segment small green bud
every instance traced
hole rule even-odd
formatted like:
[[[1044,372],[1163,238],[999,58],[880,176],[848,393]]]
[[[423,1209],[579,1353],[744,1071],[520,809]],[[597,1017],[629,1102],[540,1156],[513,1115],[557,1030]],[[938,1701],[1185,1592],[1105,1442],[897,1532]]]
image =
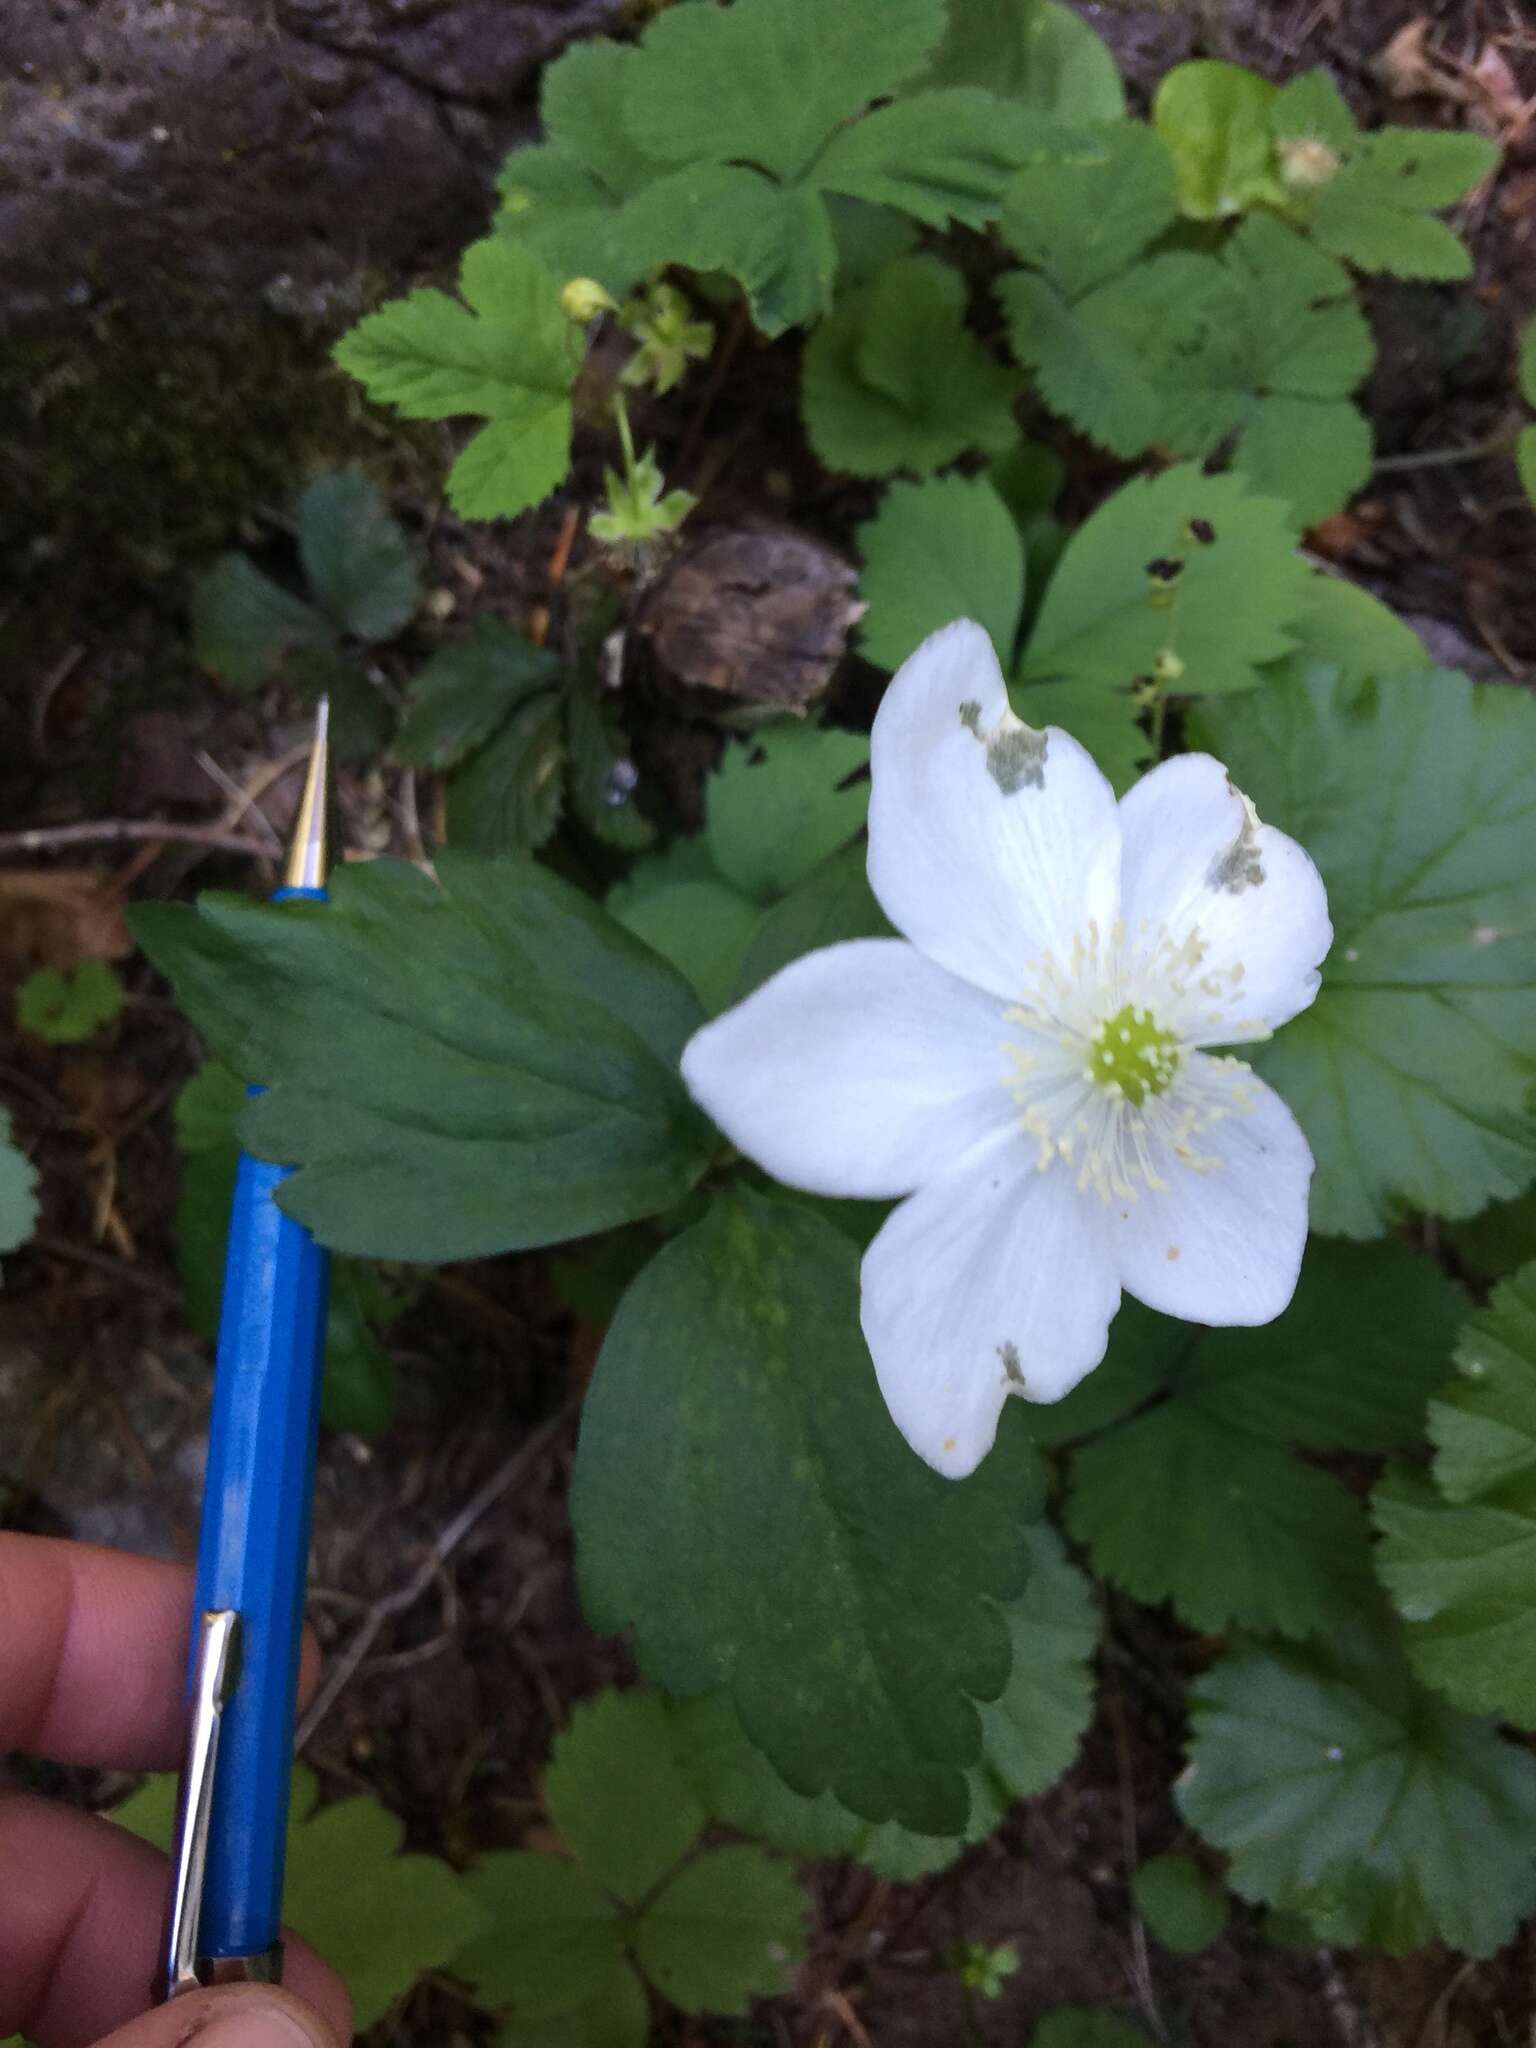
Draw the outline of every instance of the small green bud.
[[[1185,662],[1170,648],[1164,648],[1155,658],[1152,666],[1154,676],[1163,684],[1177,683],[1185,675]]]
[[[603,313],[617,311],[617,303],[599,282],[589,277],[577,277],[568,281],[562,289],[560,296],[561,306],[567,317],[578,324],[586,325]]]

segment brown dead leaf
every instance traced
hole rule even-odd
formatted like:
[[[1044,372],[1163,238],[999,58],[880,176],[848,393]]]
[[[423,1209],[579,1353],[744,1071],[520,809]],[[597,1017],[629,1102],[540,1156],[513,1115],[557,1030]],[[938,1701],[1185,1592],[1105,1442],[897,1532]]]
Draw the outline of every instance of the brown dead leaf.
[[[0,870],[0,964],[24,971],[43,966],[67,971],[86,959],[121,960],[132,954],[134,946],[123,919],[122,902],[111,876],[96,868],[39,870]]]
[[[1386,90],[1395,98],[1447,97],[1462,103],[1466,97],[1466,88],[1456,74],[1428,44],[1429,20],[1418,16],[1398,31],[1378,54],[1369,67]]]

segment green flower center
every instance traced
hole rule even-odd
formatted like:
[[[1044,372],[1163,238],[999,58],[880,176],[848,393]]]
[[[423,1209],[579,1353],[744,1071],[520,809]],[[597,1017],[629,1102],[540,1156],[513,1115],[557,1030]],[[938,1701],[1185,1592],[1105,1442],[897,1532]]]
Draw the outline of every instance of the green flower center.
[[[1126,1005],[1100,1025],[1090,1041],[1088,1068],[1093,1081],[1108,1090],[1120,1093],[1131,1105],[1140,1107],[1149,1095],[1163,1092],[1175,1078],[1180,1059],[1176,1035],[1158,1025],[1149,1010]]]

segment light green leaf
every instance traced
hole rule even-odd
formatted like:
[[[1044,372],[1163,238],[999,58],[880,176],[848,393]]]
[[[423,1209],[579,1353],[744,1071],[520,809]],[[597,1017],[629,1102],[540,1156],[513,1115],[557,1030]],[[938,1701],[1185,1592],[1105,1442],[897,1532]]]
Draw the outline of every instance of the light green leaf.
[[[1224,219],[1257,204],[1283,205],[1287,196],[1274,162],[1269,123],[1276,87],[1239,65],[1215,60],[1198,60],[1177,65],[1163,78],[1153,102],[1153,123],[1174,157],[1183,211],[1198,220]]]
[[[781,967],[811,951],[850,939],[892,936],[892,929],[869,889],[864,846],[853,845],[823,863],[762,915],[741,962],[733,999],[741,1000]]]
[[[481,854],[532,852],[545,843],[558,825],[564,799],[565,743],[561,699],[552,691],[528,693],[502,726],[461,765],[448,786],[448,827],[453,842]]]
[[[1063,123],[1116,119],[1125,113],[1125,95],[1112,54],[1091,28],[1057,0],[950,0],[948,32],[918,82],[927,86],[980,86],[1028,108],[1032,113]]]
[[[1496,1290],[1489,1307],[1470,1318],[1455,1356],[1460,1376],[1431,1407],[1429,1432],[1437,1447],[1433,1481],[1405,1467],[1388,1474],[1373,1495],[1374,1516],[1384,1539],[1377,1557],[1380,1575],[1404,1620],[1406,1648],[1419,1676],[1465,1709],[1493,1712],[1527,1727],[1536,1721],[1536,1268],[1533,1262]]]
[[[332,629],[317,610],[257,570],[246,555],[229,552],[200,577],[191,592],[190,615],[193,649],[198,661],[238,691],[249,692],[261,687],[293,648],[328,641]]]
[[[617,228],[636,272],[678,263],[699,271],[723,271],[738,280],[746,291],[756,325],[767,336],[818,318],[828,311],[838,256],[826,207],[818,192],[803,186],[777,186],[760,172],[740,165],[699,164],[677,170],[646,188],[625,206]]]
[[[1134,122],[1118,120],[1079,131],[1013,178],[1005,196],[1000,225],[1006,244],[1024,261],[1041,270],[1067,300],[1073,301],[1119,274],[1179,220],[1179,202],[1172,158],[1157,132]]]
[[[398,524],[388,513],[378,489],[365,477],[354,471],[337,471],[317,479],[301,494],[297,515],[299,548],[306,575],[317,598],[338,628],[369,642],[388,641],[410,621],[420,600],[414,556]]]
[[[1173,661],[1181,665],[1170,687],[1189,693],[1246,690],[1259,680],[1258,667],[1290,650],[1290,622],[1306,609],[1309,570],[1294,550],[1294,535],[1284,504],[1252,495],[1242,477],[1204,475],[1197,464],[1185,464],[1153,477],[1133,478],[1075,532],[1048,587],[1020,667],[1020,680],[1075,679],[1122,689]]]
[[[650,2036],[650,2015],[644,1990],[633,1970],[627,1966],[614,1973],[594,1996],[565,2012],[535,2021],[513,2019],[505,2022],[496,2037],[496,2048],[645,2048]]]
[[[1228,1919],[1228,1905],[1221,1891],[1188,1856],[1168,1852],[1142,1863],[1133,1874],[1132,1889],[1135,1906],[1150,1932],[1163,1947],[1177,1954],[1198,1954],[1209,1947],[1222,1935]]]
[[[693,987],[708,1014],[715,1015],[732,999],[742,964],[762,920],[762,907],[730,884],[714,877],[677,881],[635,896],[610,897],[608,904],[621,924],[676,967]]]
[[[473,1987],[484,2006],[511,2007],[514,2021],[536,2021],[570,2012],[602,1997],[614,1979],[628,1974],[624,1964],[625,1932],[616,1906],[581,1869],[554,1856],[520,1851],[486,1855],[463,1882],[479,1909],[483,1931],[454,1957],[453,1972]]]
[[[1097,320],[1094,294],[1081,310],[1070,305],[1057,286],[1045,277],[1022,271],[1005,274],[996,291],[1008,317],[1010,342],[1020,361],[1034,371],[1039,392],[1047,405],[1108,451],[1128,458],[1140,454],[1155,438],[1158,428],[1157,403],[1144,350],[1144,338],[1152,323],[1142,318],[1132,334],[1124,335]]]
[[[674,2004],[686,2012],[745,2014],[752,1997],[782,1994],[805,1951],[806,1900],[791,1867],[751,1844],[708,1850],[678,1873],[644,1913],[634,1931],[635,1954],[646,1977]]]
[[[383,860],[337,871],[329,904],[263,904],[205,895],[197,908],[141,905],[133,914],[137,935],[212,1046],[236,1071],[270,1086],[242,1112],[242,1137],[254,1152],[298,1165],[279,1201],[335,1249],[408,1260],[454,1259],[589,1234],[665,1208],[685,1194],[703,1168],[705,1132],[683,1093],[676,1060],[702,1013],[683,980],[578,892],[531,862],[440,854],[440,888],[407,865]]]
[[[1029,2038],[1028,2048],[1149,2048],[1149,2038],[1141,2028],[1106,2008],[1062,2008],[1046,2016]]]
[[[967,1811],[964,1771],[982,1749],[975,1701],[1000,1694],[1009,1672],[1005,1627],[991,1602],[1019,1588],[1027,1566],[1017,1533],[1038,1484],[1021,1431],[1005,1418],[1003,1439],[980,1473],[960,1486],[941,1480],[908,1452],[885,1412],[857,1330],[857,1247],[808,1209],[747,1192],[717,1200],[703,1220],[663,1249],[630,1289],[609,1331],[585,1409],[571,1500],[584,1605],[600,1630],[633,1627],[637,1656],[646,1674],[680,1696],[728,1686],[748,1732],[795,1788],[809,1795],[829,1785],[856,1812],[930,1829],[958,1829]]]
[[[1335,174],[1317,187],[1301,210],[1310,234],[1324,249],[1364,270],[1426,280],[1453,280],[1471,276],[1471,254],[1446,225],[1429,216],[1457,202],[1494,170],[1499,148],[1488,138],[1470,133],[1388,127],[1352,139]]]
[[[16,993],[15,1014],[18,1027],[51,1044],[80,1044],[119,1015],[122,1005],[122,989],[117,974],[107,961],[87,958],[66,973],[52,968],[39,968],[26,977]]]
[[[1378,1622],[1370,1661],[1325,1652],[1238,1645],[1194,1686],[1194,1742],[1177,1794],[1186,1819],[1230,1858],[1229,1883],[1242,1898],[1305,1916],[1324,1945],[1377,1947],[1399,1954],[1438,1937],[1476,1957],[1492,1954],[1536,1902],[1536,1760],[1500,1739],[1492,1724],[1459,1714],[1418,1687]]]
[[[538,647],[499,619],[482,613],[476,620],[469,637],[438,649],[412,680],[409,707],[395,741],[395,752],[406,761],[425,770],[452,767],[489,738],[516,707],[534,695],[556,689],[561,675],[559,659],[546,648]]]
[[[558,282],[534,252],[502,235],[472,245],[465,253],[459,278],[463,304],[434,289],[419,290],[366,317],[336,344],[336,362],[361,380],[375,399],[392,405],[406,417],[434,419],[481,413],[491,422],[462,452],[449,476],[449,496],[465,516],[511,516],[545,497],[569,468],[570,388],[581,358],[580,333],[562,312]]]
[[[883,475],[899,468],[930,472],[970,448],[996,453],[1017,438],[1011,406],[1019,384],[1016,374],[990,357],[964,325],[965,287],[956,270],[929,255],[901,256],[817,327],[806,349],[802,371],[802,408],[811,445],[825,466],[860,475]]]
[[[1310,1201],[1314,1229],[1358,1238],[1382,1234],[1408,1206],[1455,1219],[1522,1191],[1536,1176],[1536,1127],[1529,1019],[1536,980],[1536,872],[1529,855],[1536,822],[1536,707],[1525,694],[1440,671],[1351,685],[1319,669],[1304,678],[1278,679],[1245,703],[1200,708],[1196,738],[1219,756],[1262,813],[1298,839],[1315,859],[1327,884],[1335,937],[1317,1002],[1253,1060],[1301,1121],[1319,1163]]]
[[[1307,589],[1306,610],[1287,627],[1296,645],[1286,660],[1288,673],[1300,673],[1317,664],[1335,665],[1345,681],[1409,672],[1425,667],[1429,659],[1420,637],[1383,603],[1346,578],[1315,572]]]
[[[863,827],[869,800],[868,777],[851,780],[868,762],[868,737],[788,718],[757,729],[748,743],[727,747],[718,768],[706,785],[706,840],[719,872],[744,893],[765,902],[774,900],[805,879]]]
[[[610,1689],[575,1707],[567,1729],[554,1742],[545,1780],[545,1804],[559,1835],[587,1875],[621,1903],[635,1906],[674,1868],[693,1845],[708,1818],[677,1764],[666,1708],[652,1693]]]
[[[893,208],[931,227],[943,229],[953,221],[980,228],[996,218],[1007,181],[1029,160],[1038,140],[1038,127],[1025,111],[984,91],[966,87],[952,87],[905,96],[835,134],[817,161],[813,175],[820,188]]]
[[[1024,554],[1019,534],[995,490],[984,480],[951,476],[915,483],[897,482],[889,488],[875,517],[856,530],[865,566],[860,589],[868,607],[861,631],[866,658],[882,667],[896,669],[928,634],[959,617],[971,617],[986,628],[1005,664],[1011,652],[1024,593]]]
[[[312,1773],[300,1765],[291,1774],[284,1918],[340,1974],[350,1993],[355,2027],[361,2032],[375,2024],[424,1970],[449,1966],[466,1941],[478,1937],[485,1921],[466,1881],[439,1857],[399,1853],[404,1831],[396,1817],[371,1797],[352,1797],[316,1809],[316,1782]],[[112,1814],[118,1824],[160,1847],[169,1848],[175,1812],[176,1779],[170,1774],[151,1778]]]
[[[11,1117],[0,1107],[0,1251],[15,1250],[26,1241],[35,1226],[38,1206],[36,1195],[37,1176],[27,1157],[13,1141]]]

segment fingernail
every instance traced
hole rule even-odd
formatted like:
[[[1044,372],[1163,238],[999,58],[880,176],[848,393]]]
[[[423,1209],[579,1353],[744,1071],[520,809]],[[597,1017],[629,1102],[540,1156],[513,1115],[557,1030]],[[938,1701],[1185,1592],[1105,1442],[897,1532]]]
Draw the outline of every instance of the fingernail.
[[[187,2048],[240,2048],[321,2048],[324,2040],[318,2029],[312,2034],[287,2008],[259,1999],[241,1998],[228,2009],[214,2013],[205,2026],[198,2030]]]

